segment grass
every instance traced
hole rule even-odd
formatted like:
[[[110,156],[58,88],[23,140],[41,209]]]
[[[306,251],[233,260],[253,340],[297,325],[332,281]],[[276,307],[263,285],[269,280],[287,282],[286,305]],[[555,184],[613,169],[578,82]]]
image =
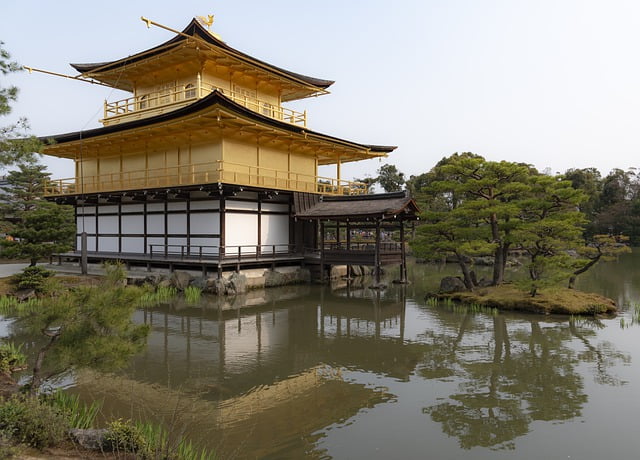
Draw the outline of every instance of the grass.
[[[201,296],[201,289],[195,286],[189,286],[184,289],[184,294],[186,301],[190,305],[196,305],[199,303]]]
[[[178,294],[178,290],[174,287],[158,286],[155,291],[146,292],[146,293],[142,295],[139,301],[139,306],[144,307],[151,307],[156,306],[162,304],[168,303]]]
[[[617,309],[614,301],[597,294],[584,292],[566,288],[559,288],[542,290],[534,297],[512,285],[505,285],[482,288],[472,292],[460,292],[449,294],[438,294],[432,297],[441,302],[452,302],[472,306],[493,309],[503,310],[522,311],[541,314],[556,314],[579,315],[615,314]]]
[[[48,396],[50,404],[55,407],[67,416],[71,428],[86,429],[94,428],[95,419],[102,408],[103,402],[99,400],[94,401],[89,405],[82,403],[77,395],[73,395],[59,390]]]

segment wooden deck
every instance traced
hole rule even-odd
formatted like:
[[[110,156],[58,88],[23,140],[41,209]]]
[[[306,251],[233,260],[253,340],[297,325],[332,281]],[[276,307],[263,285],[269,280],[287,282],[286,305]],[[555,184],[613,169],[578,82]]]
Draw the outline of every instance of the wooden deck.
[[[100,263],[108,261],[122,261],[129,269],[133,266],[141,266],[150,271],[152,267],[168,268],[171,272],[177,269],[196,269],[202,271],[203,276],[214,272],[221,276],[223,271],[235,270],[237,271],[247,268],[274,267],[278,265],[302,265],[305,260],[305,255],[296,253],[252,254],[246,253],[221,256],[213,255],[187,255],[171,253],[165,254],[155,253],[151,254],[107,252],[87,252],[88,263]],[[56,258],[59,265],[65,260],[80,263],[82,256],[81,251],[73,251],[55,255],[52,264]]]

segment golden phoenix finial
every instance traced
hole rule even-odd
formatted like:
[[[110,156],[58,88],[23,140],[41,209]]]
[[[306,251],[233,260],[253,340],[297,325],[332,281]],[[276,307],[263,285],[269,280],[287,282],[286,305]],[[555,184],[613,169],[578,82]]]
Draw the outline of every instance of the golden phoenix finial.
[[[214,21],[214,15],[207,15],[207,17],[201,16],[197,17],[205,24],[206,24],[208,29],[210,30],[212,25]]]

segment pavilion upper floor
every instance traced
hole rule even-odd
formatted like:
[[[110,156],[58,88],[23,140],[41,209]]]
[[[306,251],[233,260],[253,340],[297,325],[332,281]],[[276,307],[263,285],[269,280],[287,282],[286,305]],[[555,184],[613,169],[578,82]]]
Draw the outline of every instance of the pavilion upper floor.
[[[232,48],[204,26],[201,20],[194,19],[182,32],[145,20],[148,24],[155,24],[176,34],[171,40],[155,47],[115,61],[72,65],[80,73],[79,77],[131,93],[128,97],[105,102],[102,122],[105,126],[153,116],[185,106],[217,90],[236,102],[253,111],[280,121],[306,127],[308,114],[282,106],[284,102],[327,93],[327,88],[334,82],[298,74],[269,64]]]

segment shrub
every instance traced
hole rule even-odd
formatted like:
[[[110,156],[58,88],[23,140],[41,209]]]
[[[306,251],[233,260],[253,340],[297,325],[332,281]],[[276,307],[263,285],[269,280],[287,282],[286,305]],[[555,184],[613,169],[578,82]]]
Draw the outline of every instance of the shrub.
[[[45,287],[45,281],[54,274],[54,273],[39,266],[28,266],[20,273],[14,275],[14,281],[19,289],[33,289],[41,293]]]
[[[64,439],[68,430],[68,424],[67,419],[53,408],[34,397],[18,397],[14,396],[0,404],[0,431],[3,435],[17,443],[24,444],[40,449],[58,444]]]
[[[21,345],[16,346],[14,343],[9,342],[7,343],[0,344],[0,372],[9,375],[19,370],[26,368],[26,357],[21,349]]]
[[[107,432],[104,438],[104,450],[109,451],[123,453],[135,453],[137,457],[142,458],[148,457],[149,448],[148,444],[140,427],[130,420],[117,419],[109,423],[107,427]]]

